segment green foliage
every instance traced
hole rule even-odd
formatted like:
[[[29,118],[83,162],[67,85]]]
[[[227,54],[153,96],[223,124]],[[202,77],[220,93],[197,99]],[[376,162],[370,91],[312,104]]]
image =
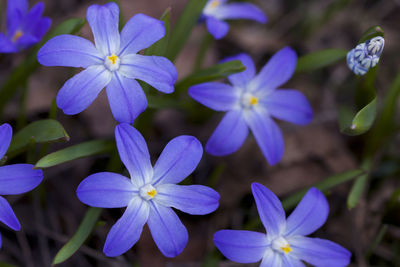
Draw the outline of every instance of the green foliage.
[[[8,159],[24,151],[30,144],[35,143],[45,143],[61,141],[68,141],[69,137],[62,125],[58,121],[51,119],[45,119],[36,121],[28,125],[19,131],[13,136],[12,141],[7,153]]]
[[[315,51],[317,52],[310,53],[299,58],[297,65],[296,72],[303,72],[314,71],[331,65],[341,60],[345,59],[348,51],[343,49],[324,49],[326,50]]]
[[[113,149],[115,143],[110,141],[104,140],[94,140],[90,141],[71,146],[66,148],[49,154],[42,158],[36,163],[35,168],[46,168],[54,166],[74,160],[95,155],[97,154],[109,152]]]
[[[192,30],[197,23],[199,19],[203,9],[206,4],[208,0],[189,0],[184,9],[172,31],[168,48],[166,55],[171,61],[174,61],[184,46],[189,37]]]
[[[359,43],[363,43],[370,39],[371,39],[378,36],[384,37],[384,33],[383,29],[379,26],[373,26],[369,28],[363,33],[363,34],[360,40],[359,39]]]
[[[170,25],[171,9],[169,6],[164,12],[160,19],[164,22],[165,32],[166,32],[164,37],[145,50],[144,54],[147,55],[151,55],[164,56],[167,50],[168,45],[170,37]]]
[[[59,264],[65,261],[73,255],[83,244],[93,230],[99,217],[100,217],[102,210],[103,209],[90,207],[87,211],[84,218],[79,227],[77,231],[73,236],[58,252],[53,260],[53,264]]]

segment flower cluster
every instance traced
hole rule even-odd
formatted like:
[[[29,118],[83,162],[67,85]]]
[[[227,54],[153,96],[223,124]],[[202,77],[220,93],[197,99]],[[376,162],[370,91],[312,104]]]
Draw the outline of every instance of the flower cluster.
[[[40,2],[35,5],[31,10],[28,10],[28,0],[7,0],[7,30],[6,34],[0,33],[0,53],[14,53],[27,48],[34,44],[39,42],[43,36],[48,30],[50,28],[51,22],[50,18],[42,17],[42,15],[44,8],[44,4]]]
[[[162,21],[140,14],[133,16],[119,33],[119,9],[117,4],[109,3],[105,5],[91,5],[87,11],[87,20],[93,32],[94,43],[75,35],[59,35],[49,40],[38,52],[37,59],[42,65],[75,67],[85,69],[66,81],[57,96],[57,105],[67,115],[79,114],[93,102],[102,89],[106,89],[113,116],[119,123],[115,129],[116,144],[121,160],[130,174],[130,179],[118,173],[102,172],[90,175],[79,184],[76,193],[80,201],[92,207],[113,208],[126,208],[122,216],[111,228],[107,236],[103,251],[109,257],[119,256],[129,250],[139,239],[145,224],[149,227],[152,236],[160,251],[167,257],[174,257],[182,252],[188,241],[188,232],[173,209],[194,215],[208,214],[218,209],[220,196],[214,189],[201,185],[177,185],[194,171],[202,158],[203,147],[195,137],[184,135],[172,139],[166,146],[153,167],[145,139],[131,124],[147,107],[146,96],[137,80],[141,80],[164,93],[172,93],[177,79],[177,71],[173,63],[164,57],[138,54],[165,36],[165,29]],[[278,89],[290,79],[296,69],[297,55],[291,48],[285,47],[276,53],[257,75],[255,64],[247,54],[241,54],[227,58],[223,61],[240,60],[247,70],[229,76],[230,85],[220,82],[209,82],[192,86],[188,92],[193,99],[214,110],[227,112],[206,144],[205,150],[212,155],[221,156],[231,154],[239,149],[251,131],[267,161],[272,165],[278,163],[283,156],[284,144],[283,135],[274,118],[300,125],[309,124],[313,117],[312,108],[305,96],[299,91],[291,89]],[[304,266],[303,261],[318,266],[344,266],[349,263],[351,255],[347,250],[328,240],[305,237],[324,225],[329,212],[327,200],[319,190],[311,188],[290,216],[286,219],[284,210],[278,198],[264,186],[253,182],[252,190],[261,220],[267,230],[267,234],[245,231],[222,230],[215,233],[214,241],[219,250],[229,259],[243,263],[262,261],[261,266]],[[9,0],[7,8],[7,35],[0,35],[2,52],[15,52],[39,41],[50,25],[50,19],[41,17],[44,5],[40,2],[28,12],[26,0]],[[243,18],[265,23],[267,19],[264,13],[256,6],[248,3],[226,3],[226,0],[209,0],[200,18],[205,20],[209,31],[218,40],[227,34],[229,26],[224,20]],[[0,167],[0,195],[8,195],[24,193],[36,187],[43,180],[43,173],[29,164],[17,164]],[[348,57],[349,65],[356,74],[375,66],[383,49],[383,39],[377,37],[358,46],[350,52]],[[20,230],[20,225],[8,202],[0,196],[0,220],[14,230]],[[11,141],[12,129],[7,123],[0,126],[0,159],[4,156]]]
[[[34,166],[30,164],[13,164],[13,165],[0,166],[0,195],[14,195],[21,194],[30,191],[39,185],[43,179],[43,173],[41,170],[33,169]],[[0,221],[15,231],[19,231],[21,227],[19,222],[11,207],[5,198],[0,196]],[[11,142],[12,136],[12,129],[10,125],[5,123],[0,126],[0,159],[3,158]],[[0,248],[2,245],[2,240],[0,234]]]
[[[349,68],[357,75],[365,75],[369,69],[375,67],[378,63],[384,47],[384,37],[378,36],[370,39],[363,43],[359,44],[354,48],[348,52],[347,57],[347,63]]]

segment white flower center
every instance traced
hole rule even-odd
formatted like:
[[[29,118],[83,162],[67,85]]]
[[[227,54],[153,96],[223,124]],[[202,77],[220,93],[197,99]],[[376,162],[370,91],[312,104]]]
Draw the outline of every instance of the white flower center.
[[[154,198],[157,194],[157,192],[155,188],[150,184],[143,185],[140,189],[139,193],[141,197],[145,200],[149,200]]]
[[[24,34],[21,30],[17,30],[14,34],[12,38],[12,42],[14,42],[14,43],[18,41],[23,35]]]
[[[259,103],[259,99],[260,98],[256,97],[250,93],[244,93],[241,98],[241,103],[240,103],[242,107],[247,109],[251,108],[255,106]]]
[[[283,237],[279,237],[272,241],[272,248],[276,251],[280,253],[284,253],[287,254],[291,252],[292,250],[292,249],[287,241]]]
[[[120,66],[120,58],[116,55],[114,53],[109,56],[106,56],[105,61],[104,59],[104,64],[107,69],[113,72],[114,71],[118,70]]]
[[[213,1],[209,1],[206,5],[203,11],[203,14],[208,15],[212,15],[216,12],[216,8],[220,5],[221,5],[221,2],[218,0],[211,0]]]

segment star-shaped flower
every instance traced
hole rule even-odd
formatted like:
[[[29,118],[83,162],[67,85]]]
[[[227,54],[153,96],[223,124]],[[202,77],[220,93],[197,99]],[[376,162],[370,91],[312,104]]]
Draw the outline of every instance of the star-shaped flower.
[[[44,9],[44,4],[40,2],[33,6],[31,10],[28,10],[28,0],[7,0],[7,30],[6,34],[0,33],[0,53],[14,53],[27,48],[34,44],[39,42],[43,36],[48,30],[50,28],[51,22],[50,18],[46,17],[41,17]]]
[[[250,3],[233,3],[227,4],[226,1],[228,0],[209,0],[203,10],[202,15],[202,20],[205,19],[208,31],[213,35],[215,39],[221,39],[228,33],[229,29],[229,24],[223,20],[238,19],[248,19],[263,23],[267,23],[267,18],[263,11],[256,6]]]
[[[71,35],[63,35],[57,36],[47,42],[38,53],[38,61],[44,66],[58,66],[81,67],[86,69],[67,81],[57,95],[57,104],[66,114],[71,115],[79,113],[88,107],[94,100],[102,89],[106,87],[107,94],[114,118],[119,122],[132,123],[137,116],[146,109],[147,105],[146,97],[140,85],[135,79],[143,80],[161,92],[170,93],[174,91],[174,84],[177,78],[177,72],[175,67],[168,59],[158,56],[147,56],[136,54],[141,50],[150,46],[165,35],[165,30],[163,22],[142,14],[137,14],[130,19],[119,34],[118,28],[119,18],[119,7],[114,3],[110,3],[103,6],[95,5],[90,6],[87,11],[87,19],[94,35],[95,46],[89,41],[80,37]]]
[[[199,141],[191,136],[180,136],[170,141],[164,149],[154,167],[152,167],[149,154],[145,140],[137,130],[128,124],[119,124],[114,131],[118,150],[122,161],[130,173],[131,178],[129,179],[119,174],[106,172],[94,174],[82,181],[77,190],[78,198],[85,204],[96,207],[113,208],[127,207],[123,215],[110,230],[105,243],[103,251],[107,256],[113,257],[123,254],[137,242],[141,234],[144,224],[148,224],[153,238],[161,252],[168,257],[174,257],[182,252],[188,241],[188,232],[172,208],[178,209],[189,214],[200,215],[211,213],[218,208],[219,194],[211,188],[200,185],[183,186],[177,184],[193,172],[202,157],[202,147]]]
[[[240,148],[247,136],[250,128],[265,157],[272,166],[281,160],[284,150],[284,142],[282,134],[273,117],[301,125],[308,124],[312,119],[313,115],[311,107],[304,95],[300,91],[289,89],[275,90],[280,86],[288,81],[295,71],[297,59],[296,53],[291,48],[287,47],[276,53],[256,76],[254,63],[248,55],[242,54],[224,60],[241,60],[246,70],[228,77],[232,85],[216,82],[212,82],[195,85],[189,88],[189,93],[192,98],[204,105],[217,111],[228,111],[206,144],[206,151],[212,155],[221,156],[231,154]]]
[[[223,255],[233,261],[243,263],[253,263],[262,260],[260,267],[305,267],[304,261],[314,266],[325,267],[341,267],[346,266],[350,263],[351,254],[348,250],[333,242],[324,239],[305,237],[321,227],[325,222],[328,216],[329,208],[327,201],[322,192],[315,188],[311,188],[306,194],[296,208],[287,219],[281,203],[275,194],[261,184],[252,183],[252,192],[255,199],[260,218],[267,232],[266,234],[252,231],[232,230],[221,230],[215,233],[214,238],[214,242]]]
[[[33,165],[29,164],[13,164],[0,167],[0,195],[11,195],[21,194],[30,191],[40,184],[43,178],[43,172],[37,169],[35,170]],[[11,207],[5,198],[0,196],[0,221],[2,222],[15,231],[19,231],[21,227],[19,222]],[[9,147],[12,137],[12,129],[10,125],[5,123],[0,126],[0,159],[3,158]],[[2,245],[1,234],[0,236],[0,248]]]

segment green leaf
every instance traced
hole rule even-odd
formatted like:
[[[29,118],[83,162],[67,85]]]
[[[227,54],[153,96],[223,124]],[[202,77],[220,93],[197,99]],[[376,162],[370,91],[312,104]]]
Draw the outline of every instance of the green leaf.
[[[359,43],[363,43],[370,39],[371,39],[377,36],[380,36],[384,38],[384,33],[383,29],[379,26],[373,26],[369,28],[363,33],[363,34],[359,41]]]
[[[185,7],[183,12],[174,26],[172,31],[168,48],[166,55],[171,61],[174,61],[183,47],[190,36],[192,30],[197,23],[199,19],[203,9],[206,4],[208,0],[189,0]]]
[[[169,6],[164,12],[160,19],[164,22],[165,32],[166,32],[164,37],[145,50],[144,54],[147,55],[151,55],[164,56],[167,50],[168,44],[170,37],[170,23],[171,9]]]
[[[35,143],[45,143],[59,141],[68,141],[69,137],[62,125],[58,121],[51,119],[42,120],[36,121],[28,125],[16,133],[13,137],[9,148],[7,154],[9,158],[14,156],[20,152],[26,147],[30,144]]]
[[[219,79],[224,78],[232,74],[244,71],[245,69],[241,61],[237,60],[227,62],[218,64],[213,66],[196,72],[183,79],[183,80],[177,83],[175,87],[177,91],[184,91],[189,87],[196,84],[213,81]]]
[[[72,34],[76,32],[81,29],[86,20],[73,18],[66,21],[60,24],[52,31],[38,44],[33,48],[29,56],[17,67],[13,70],[8,79],[4,82],[2,87],[0,89],[0,114],[2,114],[2,111],[7,102],[12,98],[17,91],[19,87],[23,86],[32,73],[40,66],[36,58],[37,52],[43,45],[49,39],[55,36],[63,34]]]
[[[296,72],[301,72],[312,71],[329,66],[341,60],[345,59],[348,51],[343,49],[325,49],[305,55],[299,58],[297,65]]]
[[[354,208],[358,203],[364,191],[364,189],[367,183],[368,177],[369,176],[368,174],[364,174],[357,178],[348,196],[347,201],[347,207],[350,209]]]
[[[147,97],[148,103],[148,107],[153,109],[157,109],[176,108],[181,108],[183,107],[183,103],[181,101],[177,101],[177,100],[171,97],[166,96],[162,96],[148,95]]]
[[[87,211],[84,218],[79,227],[77,231],[72,237],[58,252],[53,260],[53,264],[59,264],[65,261],[73,255],[83,244],[90,234],[94,228],[99,217],[100,217],[102,210],[101,208],[96,208],[90,207]]]
[[[324,179],[324,180],[313,185],[313,186],[324,192],[341,184],[347,182],[356,178],[366,173],[365,171],[358,169],[354,170],[350,170],[340,174],[334,175],[328,178]],[[310,187],[307,188],[302,190],[298,192],[283,200],[282,204],[285,210],[293,209],[300,201],[303,197]]]
[[[110,141],[104,140],[96,140],[92,141],[86,142],[72,146],[66,148],[49,154],[42,158],[36,163],[35,168],[46,168],[54,166],[77,159],[78,159],[98,154],[110,151],[114,148],[114,143]]]

